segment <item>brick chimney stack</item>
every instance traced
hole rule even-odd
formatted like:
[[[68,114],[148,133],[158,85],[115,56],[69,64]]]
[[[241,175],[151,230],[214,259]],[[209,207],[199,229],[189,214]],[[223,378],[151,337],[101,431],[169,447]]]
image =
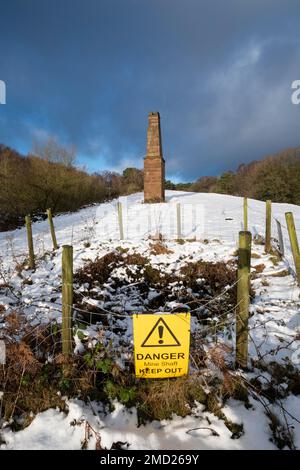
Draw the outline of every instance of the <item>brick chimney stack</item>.
[[[147,154],[144,160],[144,201],[149,203],[158,202],[165,202],[165,190],[164,186],[165,182],[165,162],[163,158],[161,138],[160,117],[159,112],[149,112],[149,121],[147,135]]]

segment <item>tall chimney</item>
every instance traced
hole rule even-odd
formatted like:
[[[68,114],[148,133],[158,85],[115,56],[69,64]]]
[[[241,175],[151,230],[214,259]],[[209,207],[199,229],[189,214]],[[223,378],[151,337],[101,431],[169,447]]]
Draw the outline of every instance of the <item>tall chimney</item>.
[[[147,135],[147,154],[144,160],[144,201],[149,203],[158,202],[165,202],[165,162],[163,158],[161,138],[160,117],[159,112],[150,112],[148,119],[149,119]]]

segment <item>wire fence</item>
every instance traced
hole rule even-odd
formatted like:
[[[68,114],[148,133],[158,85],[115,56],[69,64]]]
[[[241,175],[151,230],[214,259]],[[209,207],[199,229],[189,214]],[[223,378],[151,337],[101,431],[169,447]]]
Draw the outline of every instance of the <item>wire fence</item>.
[[[155,220],[155,230],[159,231],[168,225],[173,231],[177,225],[174,220],[181,213],[181,232],[186,237],[192,234],[197,226],[201,225],[202,236],[209,236],[209,231],[205,229],[205,212],[202,205],[188,204],[182,204],[181,211],[174,211],[167,209],[169,216],[164,218],[166,205],[162,204],[145,206],[150,210],[143,219],[148,220],[148,230],[151,225],[151,220]],[[131,317],[126,310],[126,305],[119,311],[110,310],[105,307],[103,301],[100,305],[96,305],[98,311],[93,311],[91,306],[84,308],[84,304],[89,301],[79,292],[82,297],[81,306],[67,305],[73,311],[72,320],[80,322],[89,326],[93,325],[103,318],[109,323],[100,327],[114,329],[115,325],[111,319],[126,319]],[[295,276],[295,271],[292,266],[292,259],[287,226],[276,217],[272,215],[272,242],[274,247],[279,250],[291,273]],[[62,305],[61,301],[49,300],[46,295],[40,293],[25,302],[22,298],[22,293],[18,294],[12,292],[19,307],[24,308],[34,307],[36,319],[40,311],[46,311],[57,316],[52,321],[59,321]],[[210,305],[222,300],[225,294],[237,286],[238,280],[215,297],[207,301],[194,297],[186,305],[189,312],[199,319],[204,311],[213,318],[215,317],[215,309],[210,309]],[[244,217],[244,205],[241,203],[227,209],[223,207],[218,208],[224,218],[220,218],[220,230],[225,220],[232,221],[242,228]],[[252,221],[262,212],[260,208],[255,207],[254,203],[248,201],[247,207],[249,211],[248,215],[249,227],[254,237],[258,236],[257,227]],[[139,207],[126,206],[124,211],[131,220],[137,219],[140,223],[141,218],[133,211],[146,211],[140,204]],[[51,294],[55,288],[59,293],[61,282],[58,274],[53,282],[42,281],[43,287],[48,286]],[[221,318],[228,319],[235,314],[239,304],[232,307],[218,318],[219,326],[225,326],[220,323]],[[161,314],[166,311],[176,315],[177,306],[172,310],[166,303],[160,310]],[[218,328],[214,325],[202,328],[201,333],[208,332]],[[134,283],[122,287],[123,291],[134,287],[140,283]],[[148,313],[157,313],[156,309],[145,308],[144,311]],[[132,313],[139,312],[140,306],[134,308],[130,307]],[[116,329],[120,330],[120,325],[116,325]],[[215,225],[213,235],[216,235]],[[191,303],[193,308],[188,307]],[[186,226],[188,220],[189,227]],[[139,231],[134,229],[135,233]],[[92,236],[94,232],[90,231]]]
[[[203,202],[193,202],[188,196],[185,201],[177,202],[175,198],[167,204],[148,204],[132,203],[126,198],[120,198],[122,209],[121,223],[124,241],[137,241],[160,236],[165,240],[175,240],[179,238],[186,240],[218,240],[236,247],[238,240],[238,232],[244,229],[244,207],[242,199],[238,204],[227,204],[222,198],[218,198],[213,205],[204,199]],[[120,239],[120,217],[115,203],[100,205],[87,217],[78,217],[77,223],[72,223],[68,228],[64,228],[62,235],[65,243],[72,245],[77,244],[89,245],[95,240],[105,242],[116,241]],[[264,210],[262,201],[247,200],[248,214],[248,228],[254,236],[263,236],[265,229]],[[285,258],[292,268],[293,262],[289,239],[283,211],[276,203],[272,208],[272,239],[278,241],[277,226],[279,222],[283,232],[283,242],[285,249]],[[37,257],[44,257],[52,246],[50,230],[42,224],[35,224],[33,232],[34,246]],[[2,238],[2,249],[6,238],[6,245],[5,250],[20,264],[24,258],[24,240],[25,232],[20,232]],[[299,236],[299,225],[297,219],[296,227]],[[180,204],[180,212],[176,211]],[[180,233],[177,232],[180,225]]]
[[[225,378],[229,374],[233,382],[242,380],[263,405],[270,414],[271,399],[244,377],[234,371],[236,356],[236,328],[242,300],[238,301],[226,308],[226,296],[238,287],[239,278],[217,294],[208,299],[197,297],[191,294],[191,300],[184,303],[184,309],[192,315],[191,331],[193,340],[189,351],[190,371],[201,375],[203,382],[209,384],[207,376],[202,374],[212,363]],[[178,306],[170,308],[168,301],[161,305],[159,310],[144,306],[143,312],[139,311],[140,306],[131,306],[129,312],[125,305],[120,305],[117,312],[114,308],[108,308],[105,302],[97,302],[93,305],[89,296],[75,289],[81,300],[72,304],[64,303],[71,315],[64,316],[64,320],[70,320],[71,326],[67,328],[72,339],[74,356],[83,357],[91,352],[100,344],[104,349],[103,357],[108,357],[120,366],[127,373],[132,373],[134,350],[131,323],[133,313],[171,314],[187,321],[179,315]],[[2,330],[2,337],[9,345],[24,342],[30,349],[38,360],[53,362],[62,355],[66,328],[62,319],[61,282],[60,276],[54,273],[53,282],[42,279],[43,287],[48,287],[51,294],[55,289],[59,298],[49,300],[49,293],[37,293],[24,301],[22,293],[13,291],[2,273],[3,279],[14,298],[18,309],[34,309],[29,323],[25,318],[6,320],[7,324]],[[279,328],[281,320],[274,317],[264,319],[252,318],[250,313],[246,342],[250,341],[251,360],[264,361],[281,351],[292,352],[298,335],[288,333]],[[219,221],[220,241],[236,244],[237,232],[243,228],[243,204],[229,210],[221,208],[222,217]],[[296,276],[293,268],[288,228],[277,215],[272,217],[272,247],[280,252],[284,261],[292,274]],[[249,204],[248,224],[254,238],[259,236],[263,244],[262,229],[251,222],[261,211]],[[139,281],[120,287],[126,298],[128,291],[138,289]],[[275,403],[281,410],[287,423],[287,416],[298,422],[297,418],[288,412],[279,400]],[[184,226],[186,214],[183,209],[181,224],[183,236],[189,238],[194,231],[186,232]],[[232,224],[225,237],[221,235],[224,222]],[[217,363],[214,357],[217,348],[221,348],[222,358]],[[155,223],[155,229],[163,230],[163,220],[160,218],[159,224]],[[202,239],[210,236],[209,230],[202,231]],[[192,214],[192,225],[194,227],[197,211]],[[280,341],[273,341],[280,329]],[[80,373],[71,380],[82,380]],[[233,238],[233,227],[238,230]],[[21,376],[20,387],[24,376],[24,369]],[[40,312],[44,313],[42,321],[39,317]],[[216,239],[215,227],[212,236]],[[239,218],[235,215],[240,208]],[[20,366],[25,367],[21,359]],[[262,334],[256,335],[257,329]],[[96,368],[93,362],[91,369]],[[151,221],[148,217],[149,228]],[[297,285],[295,280],[293,289]]]

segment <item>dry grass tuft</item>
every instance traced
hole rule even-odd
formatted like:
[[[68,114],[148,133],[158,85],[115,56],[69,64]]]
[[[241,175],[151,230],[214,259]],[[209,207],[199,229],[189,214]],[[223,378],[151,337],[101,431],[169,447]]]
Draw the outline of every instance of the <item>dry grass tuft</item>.
[[[150,253],[154,255],[167,254],[172,254],[173,252],[173,251],[167,248],[164,244],[160,242],[155,242],[157,243],[150,244]]]
[[[255,273],[257,274],[261,274],[264,270],[266,268],[265,264],[261,263],[262,264],[259,264],[255,266],[254,267]]]
[[[134,265],[143,266],[149,262],[147,258],[138,253],[134,253],[132,254],[128,254],[123,260],[125,266],[128,265]]]
[[[289,271],[287,269],[283,269],[283,270],[273,273],[269,274],[270,277],[284,277],[289,275]]]
[[[174,414],[184,417],[191,413],[191,409],[195,402],[205,403],[208,398],[202,387],[200,378],[196,376],[190,376],[173,379],[164,379],[153,381],[149,381],[145,386],[140,389],[137,397],[139,402],[138,408],[139,416],[141,422],[154,419],[158,420],[169,419]]]

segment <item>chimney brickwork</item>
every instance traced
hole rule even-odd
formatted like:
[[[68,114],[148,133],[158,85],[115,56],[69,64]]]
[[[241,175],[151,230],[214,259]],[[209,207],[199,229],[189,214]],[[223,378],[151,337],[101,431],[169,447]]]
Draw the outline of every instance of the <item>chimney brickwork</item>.
[[[165,190],[164,186],[165,182],[165,162],[163,158],[161,138],[160,117],[158,112],[151,112],[149,115],[149,119],[147,135],[147,154],[144,160],[144,202],[165,202]]]

